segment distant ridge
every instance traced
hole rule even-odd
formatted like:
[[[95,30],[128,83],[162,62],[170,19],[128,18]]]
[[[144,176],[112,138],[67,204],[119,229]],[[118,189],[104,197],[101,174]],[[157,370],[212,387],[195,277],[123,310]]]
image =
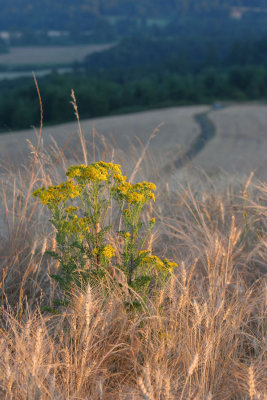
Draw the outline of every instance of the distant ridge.
[[[171,16],[175,13],[202,14],[228,12],[230,15],[232,7],[238,7],[241,13],[250,10],[261,10],[267,8],[267,0],[220,0],[216,1],[212,0],[149,0],[144,1],[128,0],[78,0],[74,3],[73,0],[59,0],[55,1],[47,0],[1,0],[1,5],[0,22],[1,30],[28,29],[66,29],[73,30],[78,22],[81,29],[97,22],[96,18],[111,16],[157,18]]]

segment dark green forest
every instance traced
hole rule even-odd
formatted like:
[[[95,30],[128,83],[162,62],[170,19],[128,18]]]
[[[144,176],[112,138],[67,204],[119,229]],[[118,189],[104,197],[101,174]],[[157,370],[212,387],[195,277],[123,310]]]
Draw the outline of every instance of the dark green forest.
[[[182,13],[191,12],[221,12],[233,5],[240,2],[233,0],[200,0],[196,1],[192,0],[142,0],[138,1],[132,0],[81,0],[77,2],[70,0],[1,0],[0,26],[2,30],[15,28],[20,29],[26,27],[37,29],[71,29],[76,23],[82,29],[88,29],[89,24],[96,17],[103,17],[108,15],[130,17],[158,18],[164,16],[169,16],[176,12]],[[266,1],[262,0],[253,0],[254,4],[258,3],[262,5]],[[246,3],[245,0],[240,3]]]
[[[215,47],[207,47],[203,38],[203,47],[199,42],[197,48],[190,46],[181,47],[179,41],[162,38],[158,40],[154,38],[139,36],[122,40],[118,46],[101,54],[91,56],[73,73],[61,75],[55,73],[39,80],[44,109],[44,119],[46,124],[60,123],[72,119],[73,112],[69,102],[71,89],[75,90],[79,105],[80,116],[83,118],[100,116],[167,106],[207,103],[218,101],[267,100],[267,37],[248,41],[236,41],[222,52]],[[18,79],[2,81],[0,85],[0,130],[22,129],[39,123],[39,103],[32,78],[22,78]]]
[[[79,111],[82,118],[116,114],[166,106],[211,103],[218,100],[231,100],[238,101],[267,99],[267,67],[255,66],[243,67],[239,66],[220,71],[213,68],[206,69],[196,74],[190,74],[183,75],[175,72],[153,70],[147,75],[137,71],[133,76],[126,75],[114,77],[113,81],[107,78],[99,79],[90,77],[85,74],[81,76],[74,75],[64,76],[57,76],[41,79],[39,83],[43,102],[45,123],[53,124],[67,121],[72,119],[72,107],[69,102],[71,89],[74,88],[79,105]],[[6,81],[2,88],[0,98],[0,112],[1,130],[28,128],[33,125],[38,126],[40,116],[38,99],[31,79],[20,79],[14,87],[13,82]]]
[[[20,40],[13,38],[14,44],[29,43],[41,44],[49,40],[46,35],[47,30],[64,30],[70,33],[69,41],[78,40],[113,40],[123,34],[132,32],[149,24],[153,21],[176,17],[176,19],[185,16],[229,16],[230,11],[233,6],[241,6],[267,8],[267,0],[142,0],[81,0],[77,1],[69,0],[1,0],[0,24],[1,30],[15,31],[19,30],[24,34]]]
[[[132,17],[158,18],[164,16],[174,15],[172,13],[183,13],[210,14],[226,12],[233,6],[267,7],[267,0],[165,0],[94,0],[82,0],[74,2],[73,0],[1,0],[1,8],[0,23],[3,29],[14,27],[24,27],[26,20],[30,26],[36,28],[40,28],[57,29],[61,28],[65,29],[73,24],[75,20],[82,27],[83,22],[87,20],[88,16],[102,16],[113,15]],[[88,21],[86,26],[88,29]]]
[[[61,75],[54,71],[51,75],[38,79],[44,108],[44,120],[46,124],[65,122],[73,118],[72,108],[70,104],[70,91],[74,89],[78,100],[80,116],[84,118],[115,114],[160,107],[230,101],[267,100],[267,13],[246,12],[241,20],[233,20],[225,11],[226,6],[237,4],[250,5],[249,1],[212,1],[187,2],[167,0],[163,7],[171,9],[181,12],[166,20],[164,24],[150,24],[148,19],[133,18],[134,13],[139,13],[139,8],[142,3],[146,11],[152,6],[152,1],[135,2],[125,0],[123,9],[120,0],[115,0],[108,3],[104,1],[95,2],[96,8],[87,12],[91,17],[93,13],[98,17],[91,20],[96,24],[106,16],[100,34],[98,28],[96,38],[117,38],[116,46],[106,51],[88,56],[82,63],[73,65],[73,72]],[[32,125],[38,125],[40,116],[38,98],[33,80],[29,78],[0,81],[0,131],[28,128]],[[43,0],[43,16],[49,4],[51,8],[58,6],[58,13],[62,12],[59,8],[61,1],[55,2]],[[156,18],[163,4],[163,1],[153,1],[154,9],[152,15]],[[118,17],[111,19],[110,15],[115,10],[124,15],[122,19]],[[254,0],[253,5],[265,6],[265,0]],[[8,10],[8,4],[19,5],[19,0],[11,0],[3,10]],[[68,12],[71,2],[66,0],[64,12]],[[0,51],[6,51],[6,45],[0,42]],[[83,38],[73,31],[78,42]],[[80,5],[93,2],[79,1]],[[199,12],[205,13],[200,17]],[[195,8],[196,2],[199,8]],[[147,17],[147,11],[143,14]]]

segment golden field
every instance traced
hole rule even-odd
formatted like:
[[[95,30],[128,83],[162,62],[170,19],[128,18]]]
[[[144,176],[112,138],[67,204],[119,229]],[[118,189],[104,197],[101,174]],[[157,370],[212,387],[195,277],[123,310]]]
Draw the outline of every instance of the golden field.
[[[216,127],[216,135],[196,157],[183,168],[166,175],[162,172],[165,165],[173,161],[188,148],[200,131],[193,115],[210,110],[207,106],[168,109],[81,122],[81,126],[69,124],[33,131],[0,135],[1,152],[0,283],[1,306],[0,329],[0,399],[20,399],[171,400],[181,399],[220,400],[267,399],[266,309],[267,303],[267,195],[265,155],[263,149],[267,139],[264,131],[267,121],[266,106],[247,105],[231,107],[208,113]],[[156,202],[145,211],[155,217],[156,225],[152,233],[150,245],[161,258],[167,256],[178,264],[169,281],[137,311],[128,312],[123,305],[126,287],[111,279],[104,289],[101,285],[74,292],[71,304],[55,315],[44,310],[61,292],[50,275],[59,269],[59,264],[45,252],[55,247],[55,233],[48,220],[50,214],[31,197],[34,189],[62,182],[66,170],[70,164],[86,164],[99,159],[121,163],[123,171],[134,180],[148,179],[157,184]]]
[[[194,119],[195,115],[207,112],[210,120],[214,123],[216,130],[215,136],[195,158],[189,165],[198,168],[203,168],[209,175],[216,175],[224,172],[241,176],[248,176],[253,169],[256,176],[264,180],[267,175],[266,150],[267,144],[267,106],[262,104],[246,104],[242,105],[234,105],[214,111],[208,106],[193,106],[163,109],[81,121],[82,129],[90,151],[92,143],[92,131],[95,130],[95,140],[99,146],[104,144],[114,149],[115,158],[124,153],[128,162],[130,153],[134,163],[138,159],[142,146],[146,144],[152,132],[157,128],[157,133],[150,143],[149,151],[157,161],[151,170],[160,169],[174,161],[189,148],[191,144],[200,132],[200,128]],[[27,139],[33,142],[36,140],[36,134],[33,128],[25,131],[4,133],[0,135],[0,158],[3,162],[11,164],[15,167],[21,165],[27,159],[29,152]],[[65,153],[67,158],[71,160],[73,154],[78,150],[79,146],[76,133],[77,129],[76,122],[47,127],[43,128],[42,141],[46,150],[52,147],[54,140],[61,149],[67,144]]]

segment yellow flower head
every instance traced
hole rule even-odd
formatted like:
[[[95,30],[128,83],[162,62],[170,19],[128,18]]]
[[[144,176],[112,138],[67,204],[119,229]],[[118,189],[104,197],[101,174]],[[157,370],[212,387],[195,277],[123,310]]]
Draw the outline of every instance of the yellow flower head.
[[[63,183],[59,185],[49,186],[46,190],[44,187],[33,192],[33,197],[39,197],[41,202],[45,205],[48,205],[48,207],[52,208],[60,204],[61,201],[65,202],[69,199],[73,199],[80,195],[80,188],[76,185],[75,185],[73,181],[69,180],[69,181]]]
[[[113,178],[119,182],[125,182],[127,178],[128,177],[119,174],[115,174],[114,173]]]
[[[132,190],[132,185],[128,182],[125,182],[121,183],[117,189],[117,191],[120,195],[124,196],[125,195]]]
[[[153,200],[155,203],[155,194],[153,193],[149,193],[149,198]]]
[[[98,161],[100,162],[93,163],[88,166],[83,165],[83,164],[75,166],[70,166],[66,174],[70,178],[75,178],[79,184],[86,184],[90,182],[104,182],[116,176],[117,181],[123,182],[125,179],[121,174],[121,166],[118,164],[109,163],[102,161]]]
[[[94,164],[97,166],[102,167],[106,169],[109,173],[110,174],[114,174],[121,175],[121,166],[119,164],[115,164],[102,161],[100,161]]]
[[[144,264],[151,265],[156,267],[160,269],[164,268],[164,264],[162,260],[160,260],[160,258],[154,255],[148,255],[142,259],[141,263]]]
[[[165,268],[171,272],[174,270],[172,269],[178,267],[177,263],[169,261],[169,260],[165,258],[163,261],[164,265]]]
[[[115,249],[110,245],[108,245],[104,247],[101,253],[102,256],[106,259],[111,259],[115,254]]]
[[[124,181],[117,187],[116,191],[118,198],[127,201],[128,204],[134,204],[143,206],[148,200],[153,199],[155,202],[155,197],[154,193],[151,192],[156,189],[156,186],[152,183],[147,182],[137,183],[133,185],[132,185],[128,182]]]
[[[164,259],[163,261],[158,257],[154,255],[147,255],[142,259],[141,264],[147,265],[151,265],[162,271],[168,272],[172,273],[173,269],[174,268],[178,266],[175,262],[172,262],[167,259]],[[145,251],[142,251],[138,253],[141,255],[145,253]]]
[[[82,218],[79,218],[77,222],[77,224],[79,228],[80,231],[83,231],[89,233],[90,231],[90,229],[88,225],[89,223],[89,219],[86,217]]]
[[[156,189],[156,185],[154,183],[148,182],[143,181],[142,183],[138,183],[132,186],[136,189],[142,191],[155,191]]]
[[[97,255],[99,252],[99,248],[94,248],[92,252],[93,255]]]
[[[141,256],[146,255],[147,256],[149,252],[148,250],[143,250],[139,251],[138,255]]]
[[[138,203],[145,203],[146,200],[144,194],[136,192],[128,192],[125,197],[127,201],[129,204]]]
[[[97,163],[95,163],[88,166],[82,165],[74,166],[70,166],[66,174],[69,178],[74,178],[80,183],[86,183],[90,181],[94,182],[107,181],[108,179],[108,171],[103,167]]]

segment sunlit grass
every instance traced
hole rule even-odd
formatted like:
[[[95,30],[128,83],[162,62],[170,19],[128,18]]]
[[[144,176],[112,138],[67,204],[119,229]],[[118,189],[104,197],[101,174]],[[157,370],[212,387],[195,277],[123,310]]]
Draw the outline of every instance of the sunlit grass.
[[[267,323],[266,316],[267,294],[266,288],[267,254],[267,185],[253,180],[219,189],[214,186],[207,189],[203,177],[203,189],[188,185],[176,191],[169,190],[165,182],[154,180],[159,188],[156,194],[157,200],[147,211],[149,218],[154,215],[159,223],[147,246],[161,257],[168,256],[179,265],[163,287],[159,287],[156,295],[149,296],[138,309],[126,309],[127,278],[118,282],[116,271],[98,285],[88,286],[83,290],[73,287],[71,304],[52,314],[43,310],[53,307],[53,300],[64,296],[50,275],[58,273],[60,265],[45,252],[56,249],[55,232],[48,220],[50,215],[31,195],[36,188],[60,184],[69,165],[61,150],[45,153],[40,139],[36,148],[31,144],[32,157],[28,166],[14,174],[8,173],[1,179],[1,249],[0,294],[1,298],[0,341],[0,397],[4,399],[165,399],[267,399],[266,348]],[[95,161],[96,149],[88,151],[85,142],[81,141],[82,147],[80,163],[84,163],[85,151],[88,164]],[[111,235],[110,240],[114,248],[121,248],[120,241]],[[105,161],[113,161],[111,152],[106,148]]]

